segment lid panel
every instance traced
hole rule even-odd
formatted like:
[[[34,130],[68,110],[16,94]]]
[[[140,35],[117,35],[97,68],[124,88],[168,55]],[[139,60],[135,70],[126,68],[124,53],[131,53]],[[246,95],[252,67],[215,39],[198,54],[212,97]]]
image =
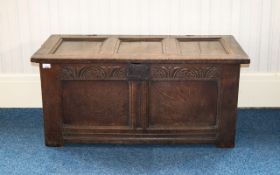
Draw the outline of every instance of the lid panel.
[[[225,49],[223,45],[220,41],[220,39],[213,39],[209,40],[205,39],[199,39],[195,40],[195,39],[190,40],[186,39],[178,39],[181,53],[183,55],[194,55],[192,56],[199,55],[227,55],[229,54],[227,50]]]
[[[105,40],[105,38],[100,38],[96,39],[89,39],[87,40],[83,39],[77,40],[79,39],[62,39],[62,40],[56,49],[53,53],[53,54],[58,55],[79,55],[83,54],[88,55],[95,54],[99,53],[103,43]]]
[[[117,53],[122,54],[163,54],[162,41],[164,39],[160,38],[140,38],[142,39],[134,38],[120,38],[120,42],[119,47]]]

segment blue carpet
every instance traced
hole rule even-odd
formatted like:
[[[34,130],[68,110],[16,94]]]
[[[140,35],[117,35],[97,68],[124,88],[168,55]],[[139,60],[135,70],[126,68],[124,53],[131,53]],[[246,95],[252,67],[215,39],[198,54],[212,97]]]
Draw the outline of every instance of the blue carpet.
[[[174,174],[178,175],[189,174],[189,175],[196,174],[223,175],[250,174],[257,175],[259,174],[280,175],[280,109],[247,109],[239,110],[238,117],[238,125],[236,143],[235,149],[220,149],[210,145],[129,145],[67,145],[61,148],[55,148],[45,147],[43,142],[42,113],[42,109],[0,109],[0,174],[83,174],[83,175],[92,174],[104,175],[111,174],[117,175],[122,174]]]

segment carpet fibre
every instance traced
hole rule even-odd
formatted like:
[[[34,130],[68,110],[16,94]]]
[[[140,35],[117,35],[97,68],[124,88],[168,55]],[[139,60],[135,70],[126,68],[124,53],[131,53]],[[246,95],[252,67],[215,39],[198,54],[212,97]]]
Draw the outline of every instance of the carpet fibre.
[[[42,111],[41,109],[0,109],[0,174],[29,174],[77,174],[86,175],[91,174],[104,175],[112,174],[116,175],[125,174],[141,174],[192,175],[196,174],[223,175],[249,174],[258,175],[262,174],[267,175],[280,175],[280,109],[243,109],[238,111],[238,124],[236,142],[236,147],[233,149],[225,149],[217,148],[212,145],[77,145],[73,144],[58,148],[53,148],[44,146]]]

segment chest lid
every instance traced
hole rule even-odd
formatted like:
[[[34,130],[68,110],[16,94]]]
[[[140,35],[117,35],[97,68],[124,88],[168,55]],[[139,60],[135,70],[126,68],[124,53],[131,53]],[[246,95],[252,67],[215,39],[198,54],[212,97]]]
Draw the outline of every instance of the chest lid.
[[[250,61],[247,55],[236,41],[233,36],[228,35],[218,36],[164,36],[156,35],[158,36],[116,35],[51,35],[38,51],[32,56],[31,61],[40,63],[44,62],[53,63],[72,63],[76,62],[83,63],[99,61],[128,62],[159,62],[163,61],[168,62],[206,63],[249,63]]]

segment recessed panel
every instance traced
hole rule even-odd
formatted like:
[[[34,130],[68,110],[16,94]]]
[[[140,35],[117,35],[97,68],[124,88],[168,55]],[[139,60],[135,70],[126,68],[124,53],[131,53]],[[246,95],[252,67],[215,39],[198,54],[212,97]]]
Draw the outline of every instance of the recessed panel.
[[[156,81],[150,83],[149,100],[149,127],[154,128],[169,128],[180,129],[184,128],[193,127],[213,126],[216,124],[218,91],[216,81],[172,81],[172,83],[165,81]]]
[[[100,50],[103,43],[105,39],[104,38],[90,39],[82,39],[76,38],[74,39],[63,39],[62,41],[58,47],[55,51],[54,54],[59,55],[90,55],[99,53]]]
[[[117,127],[122,126],[129,126],[129,89],[128,82],[122,81],[63,81],[63,120],[64,124],[73,125],[78,125],[95,126],[99,127],[106,126]]]
[[[120,44],[117,53],[122,54],[161,54],[163,53],[162,44],[162,39],[160,38],[155,39],[151,38],[147,39],[135,39],[132,38],[128,39],[120,39]]]
[[[179,39],[180,50],[182,55],[224,55],[228,54],[226,50],[222,44],[219,39],[207,40],[206,38],[205,40],[201,39],[191,39],[193,40],[187,39]]]

